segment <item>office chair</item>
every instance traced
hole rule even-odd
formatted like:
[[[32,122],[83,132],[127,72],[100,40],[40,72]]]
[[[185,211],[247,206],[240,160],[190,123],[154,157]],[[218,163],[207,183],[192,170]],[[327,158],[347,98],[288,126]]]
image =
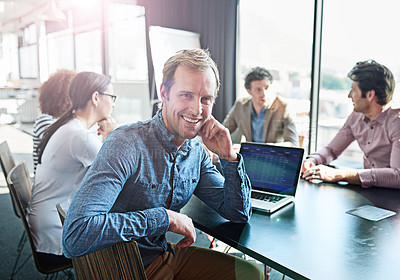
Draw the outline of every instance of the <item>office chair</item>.
[[[7,141],[5,141],[0,144],[0,164],[8,187],[9,185],[7,179],[8,174],[15,165],[15,162],[12,154],[10,151]],[[13,196],[10,191],[10,195],[14,212],[17,217],[20,218],[20,214],[18,213],[14,197]]]
[[[145,280],[147,279],[141,257],[136,241],[129,242],[120,242],[111,246],[88,254],[83,256],[72,259],[75,277],[76,280],[84,279],[109,280]],[[62,224],[64,224],[66,213],[58,202],[56,206]]]
[[[15,198],[12,193],[7,179],[9,173],[15,165],[15,161],[11,152],[10,151],[7,141],[5,141],[0,144],[0,164],[6,181],[7,187],[8,187],[14,213],[18,219],[20,218],[20,214],[17,209]],[[17,247],[17,255],[13,267],[11,274],[11,279],[16,274],[17,268],[18,263],[22,252],[27,240],[27,236],[26,235],[25,230],[23,230],[19,241]]]
[[[67,269],[72,268],[72,261],[62,256],[57,256],[49,254],[37,252],[26,216],[26,208],[29,202],[31,196],[32,184],[26,163],[22,162],[14,167],[9,173],[7,178],[11,192],[15,198],[17,209],[20,214],[21,212],[20,218],[30,244],[35,265],[38,271],[46,275],[46,279],[52,274],[56,274]],[[13,271],[10,279],[24,266],[30,256],[21,264],[17,271]],[[72,276],[66,272],[64,273],[68,276]]]

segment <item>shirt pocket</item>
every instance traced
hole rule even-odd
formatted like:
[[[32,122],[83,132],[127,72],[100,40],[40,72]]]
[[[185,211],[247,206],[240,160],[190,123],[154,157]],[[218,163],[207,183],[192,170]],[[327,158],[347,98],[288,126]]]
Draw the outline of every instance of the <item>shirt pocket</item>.
[[[188,201],[191,197],[198,184],[199,178],[194,177],[190,177],[179,181],[176,186],[174,196],[174,204],[178,206],[176,207],[179,209],[183,207]]]
[[[162,183],[147,182],[139,181],[134,184],[133,189],[128,197],[130,197],[132,205],[138,210],[142,210],[150,208],[163,207],[167,207],[169,204],[171,190],[170,185],[164,182]]]

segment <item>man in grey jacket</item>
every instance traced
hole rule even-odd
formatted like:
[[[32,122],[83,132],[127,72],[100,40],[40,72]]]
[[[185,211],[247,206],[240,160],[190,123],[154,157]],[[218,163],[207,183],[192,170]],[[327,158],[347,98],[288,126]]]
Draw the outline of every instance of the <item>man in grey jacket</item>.
[[[238,130],[241,135],[244,135],[247,141],[266,143],[278,143],[289,146],[299,146],[298,137],[295,125],[288,111],[286,103],[278,97],[273,99],[266,96],[266,92],[272,83],[273,79],[272,75],[265,69],[260,67],[255,67],[247,75],[245,79],[245,88],[251,96],[243,98],[237,100],[225,119],[222,124],[228,128],[231,134]]]

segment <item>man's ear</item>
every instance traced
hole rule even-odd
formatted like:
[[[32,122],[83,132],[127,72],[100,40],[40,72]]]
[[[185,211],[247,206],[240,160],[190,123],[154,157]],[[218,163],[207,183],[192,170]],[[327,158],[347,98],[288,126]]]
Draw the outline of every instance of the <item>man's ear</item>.
[[[246,89],[249,94],[252,95],[251,90],[250,89]]]
[[[95,107],[96,105],[96,108],[99,104],[99,93],[96,91],[92,93],[92,95],[91,99]]]
[[[369,90],[366,94],[366,97],[369,102],[375,101],[376,102],[377,102],[377,98],[375,94],[375,90],[371,89],[373,90]]]
[[[165,86],[162,84],[160,88],[160,95],[161,99],[163,102],[164,103],[168,100],[168,96]]]

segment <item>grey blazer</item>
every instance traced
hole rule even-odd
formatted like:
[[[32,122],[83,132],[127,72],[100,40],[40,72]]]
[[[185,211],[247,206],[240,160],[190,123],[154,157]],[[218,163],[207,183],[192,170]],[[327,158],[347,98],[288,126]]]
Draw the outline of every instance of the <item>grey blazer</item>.
[[[294,122],[287,109],[287,105],[284,101],[277,97],[276,97],[274,101],[269,105],[265,115],[263,133],[264,143],[283,143],[290,146],[297,147],[299,146],[299,140]],[[243,98],[237,100],[223,122],[223,125],[228,128],[231,134],[235,132],[245,136],[247,141],[253,141],[252,137],[251,126],[252,97],[251,96]]]

